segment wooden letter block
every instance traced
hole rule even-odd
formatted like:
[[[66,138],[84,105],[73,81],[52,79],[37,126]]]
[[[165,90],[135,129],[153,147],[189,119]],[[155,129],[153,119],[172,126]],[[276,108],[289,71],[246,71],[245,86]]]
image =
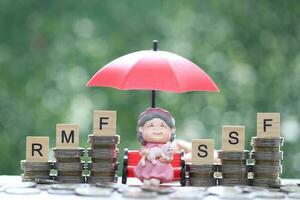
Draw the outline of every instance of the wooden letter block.
[[[112,136],[116,134],[116,111],[108,111],[100,110],[96,110],[94,111],[93,122],[93,134],[97,135],[108,136]]]
[[[194,165],[213,164],[214,162],[214,140],[212,139],[193,139],[192,142],[192,164]]]
[[[222,150],[225,151],[244,151],[245,147],[245,127],[243,126],[223,126],[222,129]]]
[[[274,137],[280,137],[280,113],[257,113],[257,137],[263,138]]]
[[[26,139],[26,161],[33,162],[48,162],[49,148],[49,137],[41,136],[27,136]]]
[[[56,148],[61,149],[75,149],[79,147],[79,125],[73,124],[56,124]]]

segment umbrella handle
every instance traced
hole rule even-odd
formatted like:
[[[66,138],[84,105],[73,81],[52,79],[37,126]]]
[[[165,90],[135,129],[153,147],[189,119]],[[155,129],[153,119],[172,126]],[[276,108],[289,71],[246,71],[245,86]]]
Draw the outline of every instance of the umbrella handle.
[[[153,90],[151,92],[151,100],[152,98],[151,103],[151,107],[154,108],[155,108],[155,105],[156,101],[155,103],[156,97],[156,92],[157,91]]]

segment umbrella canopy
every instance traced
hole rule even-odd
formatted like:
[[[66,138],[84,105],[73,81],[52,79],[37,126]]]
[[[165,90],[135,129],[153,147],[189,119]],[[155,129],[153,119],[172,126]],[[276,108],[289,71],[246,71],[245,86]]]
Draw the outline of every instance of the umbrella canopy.
[[[128,54],[114,60],[103,67],[88,81],[87,85],[92,86],[111,87],[122,90],[150,90],[154,91],[156,90],[176,92],[178,93],[190,91],[204,91],[215,92],[219,91],[218,87],[210,77],[199,67],[195,64],[181,56],[165,51],[158,51],[157,41],[154,41],[153,50],[144,50]],[[155,93],[152,91],[152,101],[155,97]],[[154,102],[151,107],[155,107]]]

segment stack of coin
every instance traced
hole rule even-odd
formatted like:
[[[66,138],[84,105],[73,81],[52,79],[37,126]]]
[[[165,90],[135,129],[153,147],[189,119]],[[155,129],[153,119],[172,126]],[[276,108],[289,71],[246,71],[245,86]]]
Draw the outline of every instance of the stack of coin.
[[[57,170],[57,174],[55,178],[58,182],[67,183],[81,183],[85,182],[85,179],[83,175],[82,177],[82,172],[84,168],[84,162],[81,161],[81,158],[84,154],[84,148],[68,149],[61,149],[53,148],[54,154],[55,159],[56,157],[56,161],[54,164],[54,168]]]
[[[48,180],[53,178],[50,175],[50,171],[52,166],[52,162],[30,162],[25,160],[21,160],[20,162],[21,166],[21,170],[23,171],[23,174],[21,175],[23,183],[24,182],[31,181],[35,181],[35,179],[40,178],[38,179],[43,179]]]
[[[116,145],[119,144],[120,139],[119,135],[109,136],[101,136],[92,134],[88,136],[88,142],[90,146],[87,151],[88,155],[91,159],[91,160],[86,167],[90,170],[90,174],[87,178],[89,183],[95,183],[99,182],[106,183],[117,182],[118,177],[116,173],[117,173],[118,167],[119,150]]]
[[[249,151],[246,150],[242,151],[224,151],[220,150],[219,152],[218,150],[218,157],[221,161],[221,165],[219,166],[219,170],[222,174],[222,179],[219,179],[218,185],[222,185],[228,186],[239,185],[248,185],[248,171],[247,160],[249,157]]]
[[[217,181],[216,180],[214,177],[214,174],[217,170],[217,165],[209,165],[211,164],[203,165],[192,165],[187,164],[186,167],[186,169],[188,173],[188,182],[190,186],[195,186],[204,187],[215,186]]]
[[[251,156],[254,160],[254,164],[252,167],[253,177],[252,184],[255,186],[260,186],[264,187],[273,186],[280,186],[281,182],[280,179],[280,175],[282,171],[281,161],[283,158],[283,152],[279,150],[285,140],[281,137],[273,138],[264,138],[252,137],[251,142],[252,147],[253,145],[253,150]]]

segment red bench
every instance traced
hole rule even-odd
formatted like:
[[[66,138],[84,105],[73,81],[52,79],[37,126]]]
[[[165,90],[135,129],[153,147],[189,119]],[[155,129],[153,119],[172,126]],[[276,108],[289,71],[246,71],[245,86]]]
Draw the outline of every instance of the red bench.
[[[130,151],[126,148],[125,150],[124,148],[124,157],[122,175],[122,183],[125,184],[127,183],[127,178],[130,177],[135,177],[134,170],[141,158],[139,151],[135,150]],[[173,158],[172,162],[171,160],[171,165],[173,166],[174,170],[174,181],[180,180],[180,184],[185,187],[186,181],[185,172],[185,168],[184,151],[179,152],[181,153],[174,153]]]

